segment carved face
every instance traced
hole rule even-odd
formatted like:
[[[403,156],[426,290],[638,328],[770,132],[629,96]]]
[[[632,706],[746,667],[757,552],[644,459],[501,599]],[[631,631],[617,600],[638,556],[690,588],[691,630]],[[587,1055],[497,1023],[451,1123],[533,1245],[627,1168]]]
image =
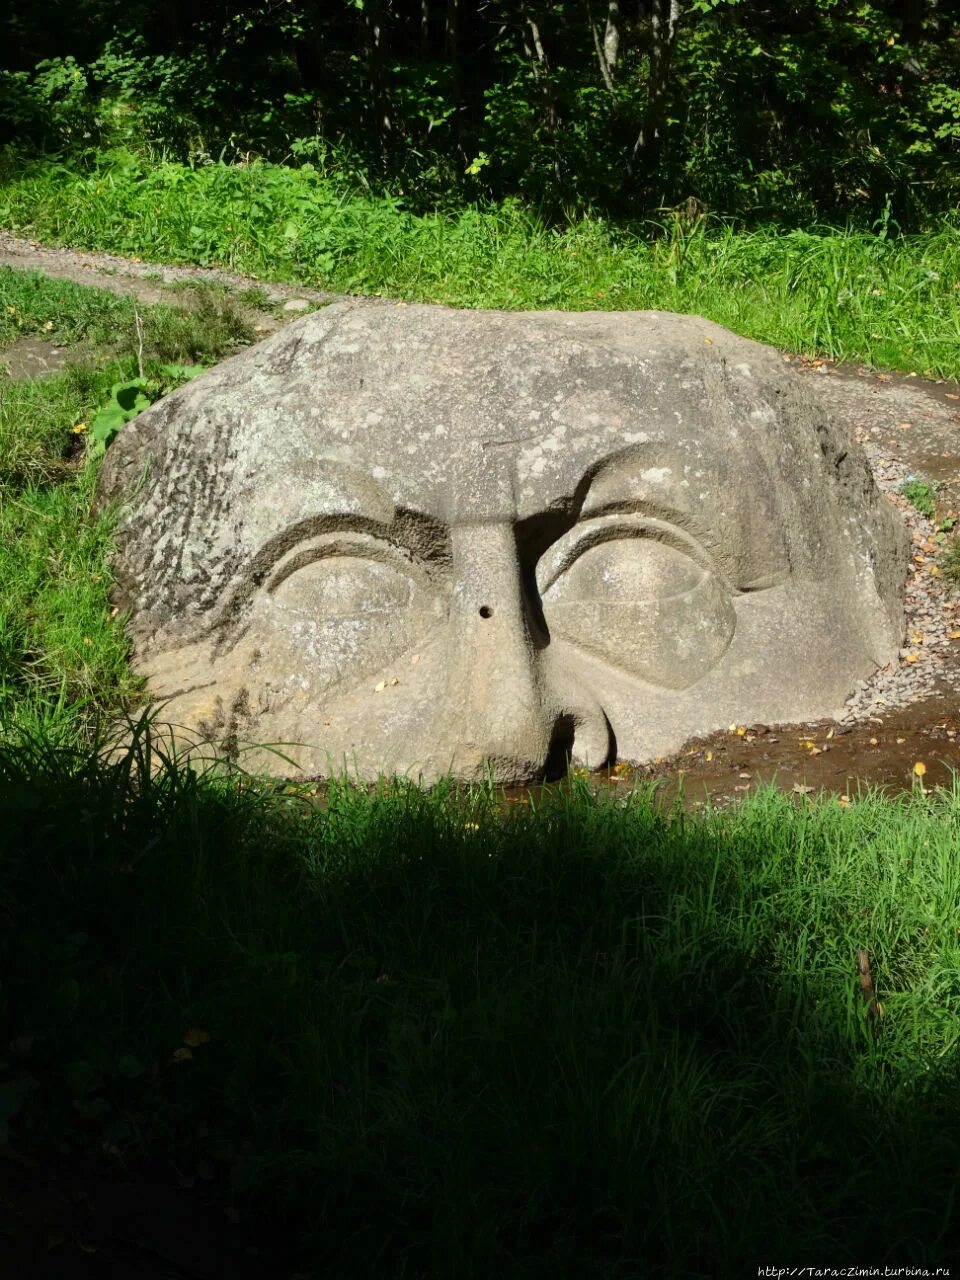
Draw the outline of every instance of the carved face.
[[[793,719],[834,711],[855,680],[889,657],[897,645],[903,536],[869,479],[862,456],[813,418],[772,354],[702,321],[672,316],[463,313],[437,308],[347,304],[309,318],[196,382],[140,418],[107,456],[104,495],[126,492],[149,457],[149,478],[128,505],[117,566],[121,602],[131,606],[140,662],[168,716],[191,735],[282,743],[284,755],[257,759],[272,772],[315,774],[343,768],[476,777],[491,765],[503,781],[535,777],[567,758],[590,766],[665,753],[691,734],[733,721]]]

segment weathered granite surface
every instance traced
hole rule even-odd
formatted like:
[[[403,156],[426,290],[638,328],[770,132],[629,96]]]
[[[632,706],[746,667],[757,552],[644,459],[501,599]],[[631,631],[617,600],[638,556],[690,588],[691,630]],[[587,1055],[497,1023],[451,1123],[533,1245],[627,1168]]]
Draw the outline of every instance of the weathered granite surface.
[[[123,500],[115,561],[117,604],[128,610],[137,663],[184,741],[283,743],[283,754],[247,753],[245,763],[280,775],[391,771],[476,778],[489,764],[504,781],[534,778],[567,755],[589,766],[668,753],[693,734],[735,722],[792,721],[837,713],[854,683],[897,654],[907,542],[897,517],[875,487],[859,445],[819,414],[779,354],[698,318],[659,313],[501,313],[365,302],[332,304],[195,380],[128,424],[106,456],[100,479],[100,502]]]

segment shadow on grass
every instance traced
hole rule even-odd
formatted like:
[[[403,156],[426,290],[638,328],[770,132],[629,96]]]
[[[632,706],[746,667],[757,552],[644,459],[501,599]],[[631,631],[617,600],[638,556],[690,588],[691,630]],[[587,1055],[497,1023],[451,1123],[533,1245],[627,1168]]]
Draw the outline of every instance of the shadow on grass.
[[[320,1276],[588,1277],[726,1274],[774,1262],[942,1265],[958,1244],[954,1193],[960,1157],[959,792],[891,801],[868,794],[847,813],[833,801],[800,805],[769,791],[728,815],[659,815],[648,794],[596,799],[583,786],[505,811],[495,793],[383,783],[374,795],[333,784],[321,808],[297,792],[149,763],[146,724],[125,759],[71,752],[36,739],[0,746],[0,1013],[6,1045],[0,1100],[11,1159],[51,1150],[136,1171],[150,1162],[205,1171],[224,1207],[252,1213],[267,1237],[294,1241],[301,1273]],[[868,949],[884,1017],[869,1026],[857,983],[856,948]]]

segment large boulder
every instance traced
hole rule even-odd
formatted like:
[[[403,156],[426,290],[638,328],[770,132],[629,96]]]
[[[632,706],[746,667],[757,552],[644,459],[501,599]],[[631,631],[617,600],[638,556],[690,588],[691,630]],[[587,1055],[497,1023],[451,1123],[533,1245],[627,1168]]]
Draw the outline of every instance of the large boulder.
[[[280,775],[398,772],[475,778],[490,767],[504,781],[538,777],[566,759],[589,766],[666,754],[690,737],[731,723],[792,721],[835,714],[856,682],[895,656],[900,641],[907,540],[897,517],[874,485],[860,447],[817,412],[779,354],[698,318],[660,313],[502,313],[378,302],[344,302],[303,319],[168,396],[125,428],[103,462],[99,497],[122,502],[115,560],[116,602],[128,611],[137,665],[184,743],[207,739],[234,753],[248,743],[283,745],[244,756],[246,763]]]

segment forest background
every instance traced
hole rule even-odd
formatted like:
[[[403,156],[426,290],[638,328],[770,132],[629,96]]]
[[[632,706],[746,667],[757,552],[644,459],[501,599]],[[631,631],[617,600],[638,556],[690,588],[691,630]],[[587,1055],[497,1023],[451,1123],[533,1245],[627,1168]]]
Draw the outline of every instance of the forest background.
[[[0,20],[0,141],[7,143],[5,173],[37,149],[81,165],[150,155],[193,165],[257,159],[316,168],[376,194],[388,194],[413,212],[520,198],[551,220],[583,214],[641,221],[679,207],[691,220],[707,214],[754,226],[852,225],[862,229],[923,231],[955,208],[960,197],[960,7],[951,0],[566,0],[176,0],[160,5],[138,0],[8,0]]]

